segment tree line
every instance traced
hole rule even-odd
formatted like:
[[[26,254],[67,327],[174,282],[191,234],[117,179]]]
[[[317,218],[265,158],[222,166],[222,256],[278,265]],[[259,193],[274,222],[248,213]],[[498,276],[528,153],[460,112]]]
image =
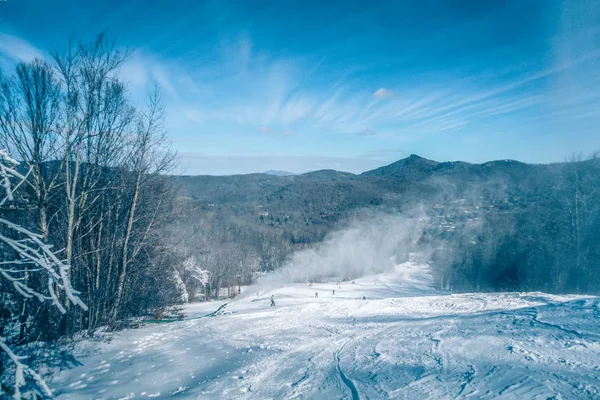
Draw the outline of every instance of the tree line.
[[[63,267],[61,279],[48,287],[48,271],[39,266],[51,266],[48,254],[38,251],[29,259],[21,247],[30,244],[32,237],[22,237],[23,233],[6,224],[0,224],[0,235],[7,240],[0,241],[0,334],[6,346],[18,346],[36,340],[51,340],[84,330],[90,332],[102,324],[115,327],[122,318],[140,315],[176,300],[178,295],[172,269],[184,260],[164,239],[163,231],[172,214],[175,194],[164,175],[173,166],[174,154],[169,148],[163,125],[164,109],[158,88],[151,91],[145,104],[137,108],[131,103],[126,85],[119,77],[119,69],[129,57],[129,52],[120,49],[102,34],[90,43],[69,43],[65,50],[53,53],[51,58],[18,63],[13,71],[0,71],[0,147],[6,150],[3,162],[3,189],[10,190],[10,196],[0,206],[0,218],[35,234],[37,239]],[[68,291],[71,286],[85,307],[77,307]],[[16,186],[10,187],[10,177],[22,177]],[[4,353],[0,358],[0,376],[3,368]],[[19,164],[12,167],[7,159]]]

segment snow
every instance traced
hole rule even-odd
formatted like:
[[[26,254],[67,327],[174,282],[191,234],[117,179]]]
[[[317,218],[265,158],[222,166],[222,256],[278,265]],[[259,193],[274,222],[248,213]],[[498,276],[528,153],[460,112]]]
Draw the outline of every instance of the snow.
[[[407,263],[396,267],[395,271],[345,282],[282,285],[278,288],[250,287],[225,307],[226,313],[214,317],[146,326],[117,333],[109,343],[85,341],[77,348],[80,365],[56,375],[51,385],[60,399],[205,398],[249,399],[285,399],[466,398],[492,399],[557,398],[587,399],[600,397],[600,302],[597,297],[535,293],[502,293],[450,294],[431,290],[427,265]],[[187,318],[203,316],[225,302],[189,304],[185,312]],[[275,295],[276,307],[270,307],[270,296]]]

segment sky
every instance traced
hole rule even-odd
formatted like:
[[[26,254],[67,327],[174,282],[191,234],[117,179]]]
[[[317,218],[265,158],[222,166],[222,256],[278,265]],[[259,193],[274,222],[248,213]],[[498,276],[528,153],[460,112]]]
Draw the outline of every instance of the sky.
[[[50,1],[0,0],[0,66],[7,74],[16,62],[49,57],[50,51],[64,49],[69,38],[91,40],[101,31],[133,53],[120,72],[137,106],[156,82],[162,91],[167,113],[165,124],[172,145],[180,154],[179,174],[228,174],[282,170],[300,172],[329,168],[357,173],[384,165],[413,154],[439,161],[483,162],[496,159],[512,159],[535,163],[559,162],[576,153],[600,151],[600,6],[596,0],[470,0],[320,1],[196,0]]]

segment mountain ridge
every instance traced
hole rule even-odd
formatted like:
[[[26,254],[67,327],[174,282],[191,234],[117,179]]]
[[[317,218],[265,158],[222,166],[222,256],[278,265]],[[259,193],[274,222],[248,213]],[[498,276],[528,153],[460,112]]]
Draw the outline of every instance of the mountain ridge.
[[[335,172],[347,175],[362,176],[367,176],[400,175],[402,170],[411,170],[422,169],[431,170],[437,168],[445,169],[451,166],[475,167],[508,165],[515,166],[531,166],[535,167],[560,165],[567,163],[572,163],[572,161],[563,161],[547,163],[530,163],[513,159],[503,159],[491,160],[479,163],[474,163],[460,160],[450,161],[437,161],[422,157],[416,154],[412,154],[409,156],[379,167],[358,173],[354,173],[341,170],[332,169],[328,168],[298,173],[282,170],[269,170],[262,172],[255,172],[236,174],[222,175],[200,174],[193,174],[171,175],[189,177],[201,176],[224,177],[258,175],[268,175],[276,177],[283,177],[326,174]],[[578,162],[586,162],[584,161],[575,161]]]

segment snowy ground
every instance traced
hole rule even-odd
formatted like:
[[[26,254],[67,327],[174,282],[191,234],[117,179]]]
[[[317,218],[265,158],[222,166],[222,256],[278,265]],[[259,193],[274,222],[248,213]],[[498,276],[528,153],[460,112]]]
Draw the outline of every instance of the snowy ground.
[[[403,263],[394,272],[336,284],[293,285],[273,290],[256,291],[252,288],[225,307],[230,313],[210,318],[148,326],[115,334],[111,343],[83,342],[79,359],[83,365],[61,372],[51,384],[60,399],[176,398],[261,399],[375,399],[480,398],[525,399],[529,398],[600,399],[600,299],[595,297],[549,295],[541,293],[447,294],[430,291],[426,267]],[[193,304],[186,309],[186,317],[199,316],[216,309],[220,303]],[[275,295],[277,307],[268,306],[271,293]]]

